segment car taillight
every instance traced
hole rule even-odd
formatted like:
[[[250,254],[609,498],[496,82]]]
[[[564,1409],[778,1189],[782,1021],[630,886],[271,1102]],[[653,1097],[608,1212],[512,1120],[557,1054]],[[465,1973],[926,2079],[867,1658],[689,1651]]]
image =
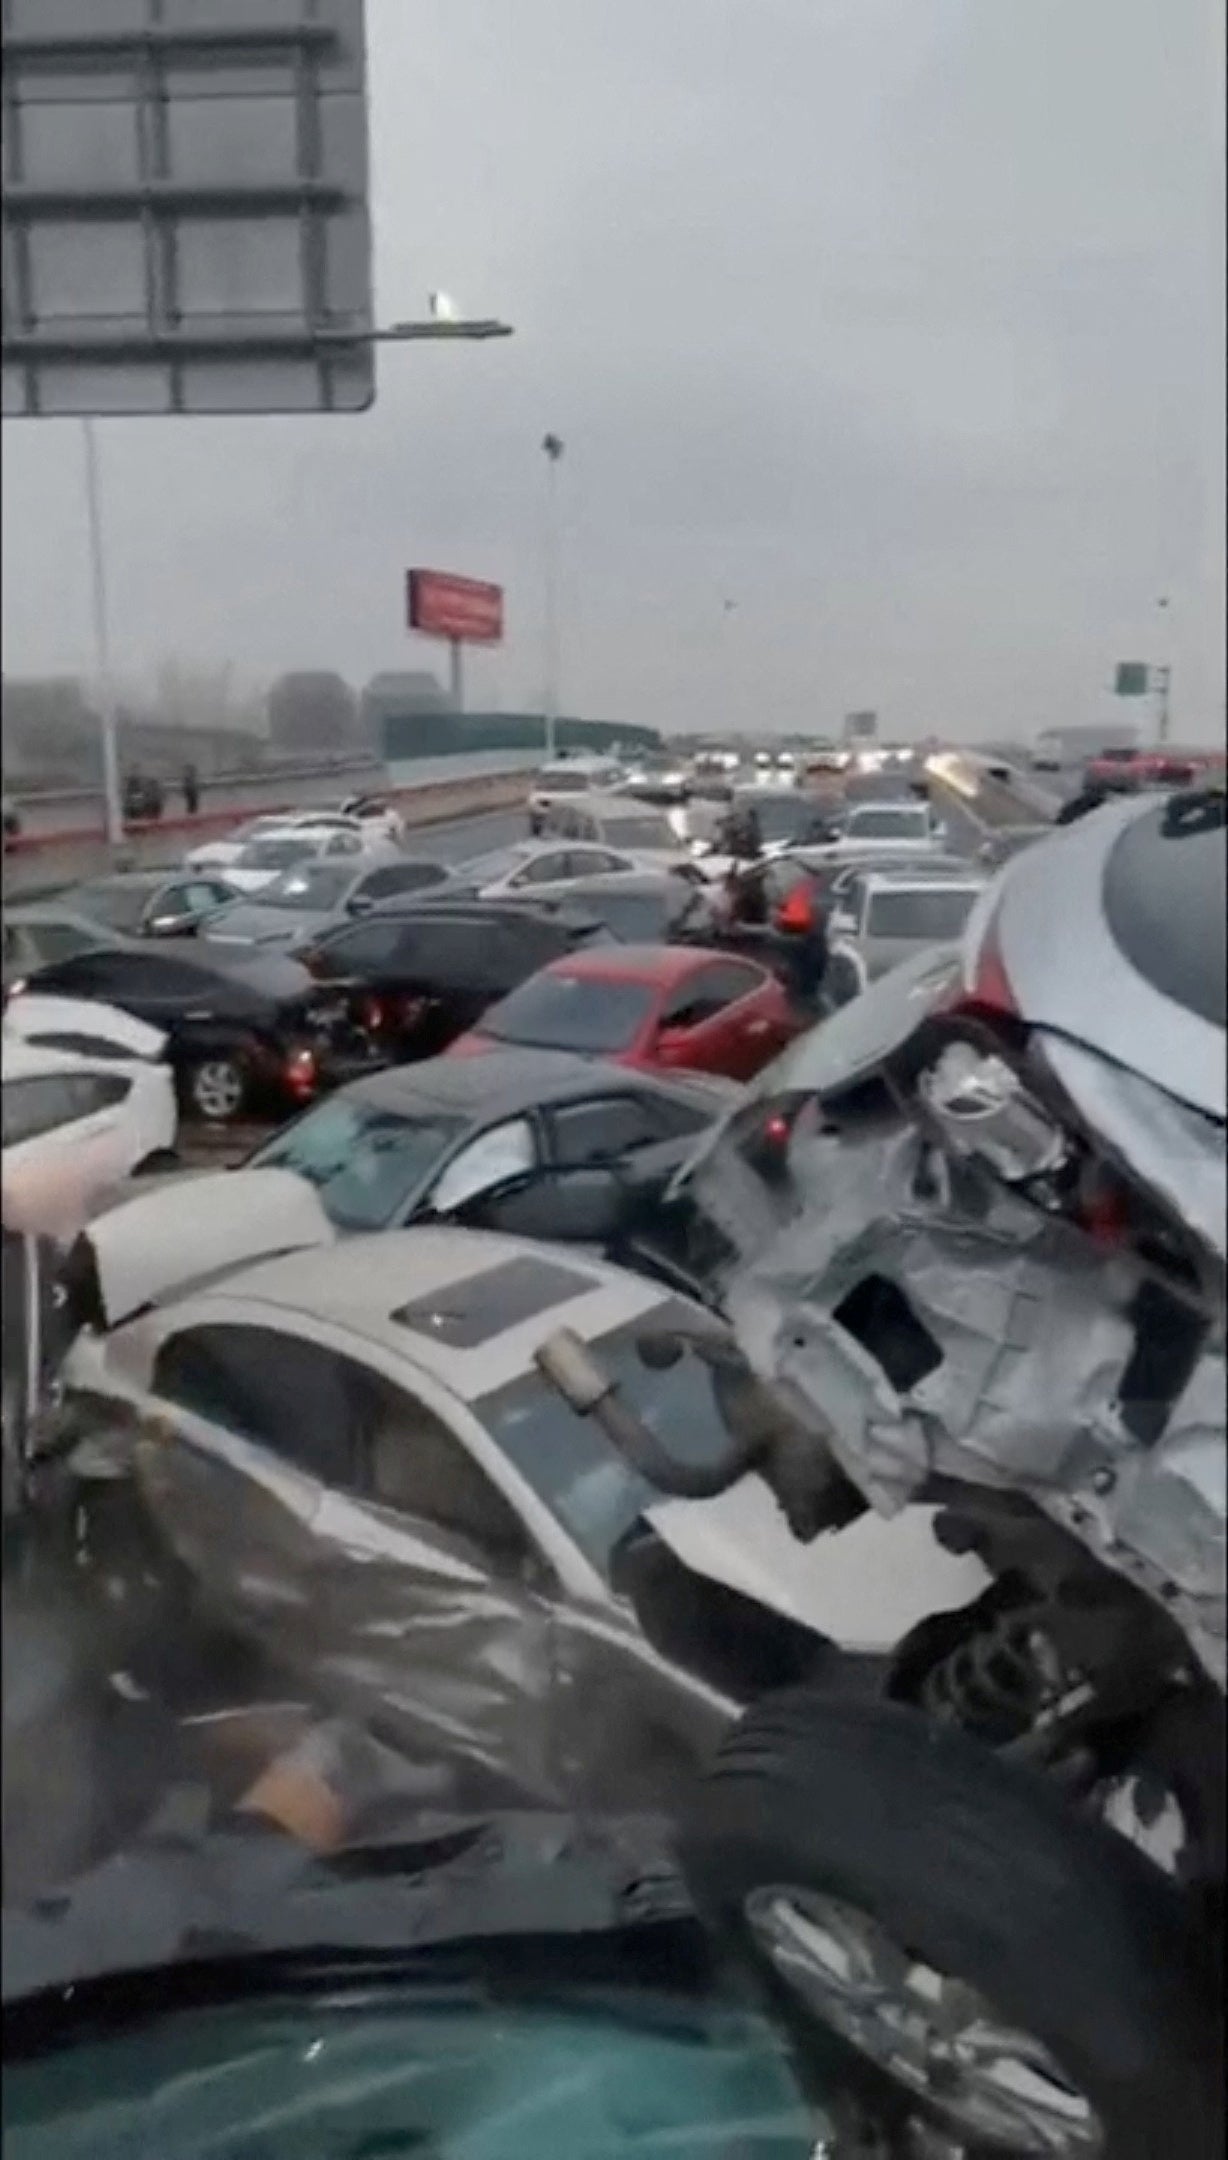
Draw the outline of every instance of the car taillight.
[[[284,1068],[285,1083],[290,1092],[296,1095],[306,1097],[314,1094],[318,1080],[318,1064],[314,1053],[310,1048],[302,1047],[293,1050],[286,1057]]]
[[[361,1009],[362,1015],[362,1023],[369,1032],[379,1033],[385,1025],[386,1017],[384,1007],[379,999],[371,998],[364,1001]]]

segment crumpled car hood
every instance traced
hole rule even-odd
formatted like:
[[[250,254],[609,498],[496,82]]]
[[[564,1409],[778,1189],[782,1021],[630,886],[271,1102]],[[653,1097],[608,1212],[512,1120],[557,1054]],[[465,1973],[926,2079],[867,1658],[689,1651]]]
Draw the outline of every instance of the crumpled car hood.
[[[801,1209],[745,1266],[727,1293],[727,1312],[752,1367],[793,1394],[802,1415],[818,1425],[845,1473],[878,1511],[889,1516],[920,1498],[935,1477],[1023,1492],[1174,1614],[1209,1672],[1223,1684],[1225,1664],[1224,1374],[1222,1348],[1205,1350],[1153,1448],[1144,1448],[1118,1414],[1119,1390],[1136,1342],[1127,1307],[1136,1282],[1131,1263],[1107,1259],[1073,1228],[1034,1209],[974,1169],[936,1157],[916,1129],[820,1138],[793,1152]],[[846,1300],[872,1277],[900,1289],[930,1351],[929,1368],[898,1387],[850,1323]]]

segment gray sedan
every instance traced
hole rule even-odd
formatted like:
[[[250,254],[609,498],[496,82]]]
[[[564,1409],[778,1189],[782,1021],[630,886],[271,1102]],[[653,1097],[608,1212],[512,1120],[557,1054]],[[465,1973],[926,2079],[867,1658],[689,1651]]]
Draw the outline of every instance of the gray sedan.
[[[380,903],[448,884],[451,874],[443,864],[409,856],[391,848],[375,856],[366,855],[357,869],[352,861],[344,863],[313,860],[291,866],[257,897],[236,902],[208,923],[207,941],[228,946],[255,946],[293,951],[347,920],[363,915]]]

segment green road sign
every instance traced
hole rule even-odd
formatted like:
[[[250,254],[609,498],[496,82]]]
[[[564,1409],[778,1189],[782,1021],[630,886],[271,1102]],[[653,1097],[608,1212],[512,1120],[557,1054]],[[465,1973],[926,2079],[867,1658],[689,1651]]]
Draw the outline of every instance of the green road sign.
[[[1117,664],[1114,687],[1116,695],[1125,697],[1146,695],[1150,687],[1150,669],[1146,663],[1127,662]]]

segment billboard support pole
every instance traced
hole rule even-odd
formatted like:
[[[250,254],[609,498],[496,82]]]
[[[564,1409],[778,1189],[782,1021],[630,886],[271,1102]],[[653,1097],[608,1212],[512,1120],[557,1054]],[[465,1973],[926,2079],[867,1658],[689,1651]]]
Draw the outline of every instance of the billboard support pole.
[[[99,458],[95,422],[88,416],[82,422],[83,432],[96,680],[101,738],[106,838],[111,850],[123,847],[124,829],[117,740],[117,721],[111,663]]]
[[[464,712],[463,644],[459,638],[449,639],[449,680],[452,705],[457,712]]]

